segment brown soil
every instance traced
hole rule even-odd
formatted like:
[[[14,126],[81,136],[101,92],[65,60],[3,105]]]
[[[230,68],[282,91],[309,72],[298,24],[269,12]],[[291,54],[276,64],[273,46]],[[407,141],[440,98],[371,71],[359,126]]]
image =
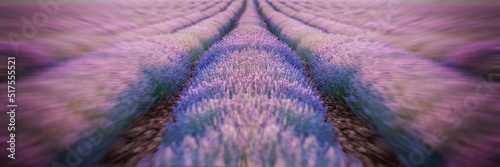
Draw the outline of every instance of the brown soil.
[[[326,117],[325,122],[329,120],[334,123],[335,136],[343,150],[346,154],[354,157],[362,162],[363,166],[372,167],[386,167],[401,166],[395,154],[384,144],[380,141],[380,137],[377,132],[371,129],[365,121],[356,116],[352,110],[345,104],[337,100],[331,99],[322,92],[318,91],[324,106],[329,108]],[[312,76],[311,76],[309,67],[306,63],[305,66],[308,73],[308,77],[310,80],[310,84],[317,88],[319,87],[314,81]]]
[[[166,123],[171,120],[175,122],[174,115],[172,109],[173,107],[177,106],[177,102],[182,94],[182,90],[187,88],[190,83],[190,80],[194,77],[193,72],[197,64],[193,64],[191,67],[191,71],[186,82],[183,85],[181,90],[172,98],[161,101],[152,106],[148,112],[141,118],[133,123],[132,127],[121,134],[118,141],[107,153],[102,163],[104,165],[120,165],[135,166],[138,162],[147,157],[155,154],[165,137],[166,127]]]

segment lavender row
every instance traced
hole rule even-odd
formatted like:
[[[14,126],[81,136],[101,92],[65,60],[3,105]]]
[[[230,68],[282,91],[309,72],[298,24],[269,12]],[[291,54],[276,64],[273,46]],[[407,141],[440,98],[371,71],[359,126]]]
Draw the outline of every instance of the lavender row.
[[[348,35],[375,36],[396,46],[428,58],[461,67],[476,73],[494,73],[495,78],[499,78],[498,65],[491,63],[496,61],[494,54],[498,52],[500,37],[498,19],[500,14],[497,10],[498,4],[476,2],[466,4],[421,2],[417,3],[399,2],[345,2],[334,0],[330,1],[311,1],[307,2],[273,1],[273,5],[279,5],[279,10],[295,18],[305,21],[309,24],[325,29],[330,33],[337,33]],[[331,24],[332,20],[336,24]]]
[[[440,154],[444,159],[446,165],[473,165],[467,160],[474,158],[475,164],[490,165],[495,164],[495,160],[491,158],[500,154],[497,150],[486,147],[499,142],[493,138],[499,134],[498,130],[491,129],[492,125],[496,124],[494,120],[499,117],[497,106],[498,93],[494,93],[498,85],[491,82],[491,78],[473,78],[462,75],[458,72],[413,54],[373,41],[360,40],[354,37],[330,34],[306,25],[281,13],[277,12],[266,1],[259,1],[260,8],[271,28],[283,40],[298,52],[308,62],[315,81],[320,84],[320,89],[332,98],[344,101],[358,114],[370,122],[373,126],[383,137],[385,141],[399,157],[400,161],[407,166],[416,166],[437,165],[441,163]]]
[[[169,12],[159,12],[149,11],[155,3],[145,3],[149,5],[136,5],[139,7],[134,10],[128,9],[133,2],[121,3],[102,3],[84,4],[76,3],[62,4],[59,6],[49,6],[56,13],[42,26],[37,22],[35,35],[30,39],[17,31],[24,30],[21,16],[26,15],[26,18],[31,19],[29,12],[22,13],[4,18],[6,22],[0,26],[1,31],[5,33],[4,43],[0,43],[0,52],[7,55],[16,56],[24,62],[18,65],[18,72],[24,72],[31,69],[69,59],[79,55],[99,49],[111,43],[115,43],[126,40],[131,37],[141,35],[146,35],[151,29],[137,28],[140,27],[154,27],[151,18],[162,18],[169,21],[163,21],[160,25],[164,27],[160,32],[167,33],[186,27],[214,15],[227,7],[229,1],[223,1],[215,3],[207,3],[198,7],[192,6],[193,10],[187,10],[189,14],[178,11],[173,11],[182,15],[172,15],[179,18],[169,19]],[[0,8],[7,8],[9,12],[16,5],[6,5]],[[20,10],[28,8],[35,5],[29,6],[21,6]],[[157,2],[160,9],[163,7],[162,2]],[[86,11],[93,8],[92,12]],[[148,30],[141,33],[141,30]],[[67,11],[73,9],[71,12]]]
[[[78,166],[88,166],[99,161],[102,156],[111,145],[114,138],[136,118],[142,115],[155,101],[171,97],[175,92],[180,90],[181,84],[186,81],[193,60],[197,58],[203,51],[229,31],[230,26],[234,23],[237,15],[242,9],[242,1],[234,1],[225,11],[185,29],[172,34],[146,38],[119,44],[107,49],[85,55],[66,63],[17,81],[16,87],[17,103],[21,112],[17,113],[17,123],[22,124],[17,128],[16,139],[24,142],[16,144],[19,153],[17,157],[25,161],[7,161],[13,163],[6,165],[27,166],[44,164]],[[9,136],[2,131],[0,136]]]
[[[371,32],[361,28],[354,26],[322,18],[315,15],[311,13],[304,12],[298,7],[290,4],[294,3],[286,3],[282,1],[276,0],[270,0],[269,3],[277,10],[293,18],[323,30],[329,33],[348,35],[352,36],[367,35],[367,34],[372,35],[376,35]],[[294,8],[289,6],[294,6]]]
[[[10,14],[4,17],[5,21],[0,28],[9,30],[16,29],[23,25],[21,17],[25,16],[29,21],[34,13],[40,10],[45,12],[51,16],[50,23],[44,26],[39,28],[40,32],[66,31],[71,30],[88,33],[105,33],[111,31],[115,31],[152,24],[156,22],[165,21],[174,18],[181,17],[193,12],[203,11],[207,7],[213,6],[216,2],[211,2],[203,4],[197,3],[192,3],[178,0],[177,5],[172,4],[168,1],[160,0],[162,1],[139,2],[141,1],[115,2],[78,2],[64,3],[48,2],[42,5],[35,3],[22,3],[2,4],[0,7]],[[18,10],[11,10],[14,8]]]
[[[167,124],[167,131],[166,138],[156,156],[151,160],[142,162],[142,166],[196,166],[201,165],[234,166],[343,166],[360,165],[357,161],[346,158],[335,141],[332,123],[324,123],[324,115],[326,110],[322,105],[320,99],[305,77],[304,67],[296,54],[267,30],[257,11],[253,1],[247,1],[247,7],[239,21],[238,26],[219,42],[209,49],[200,60],[196,69],[196,75],[192,83],[184,93],[178,105],[174,110],[176,117],[176,122]]]
[[[132,34],[149,36],[174,32],[174,31],[185,27],[212,16],[219,12],[223,11],[230,5],[231,1],[223,1],[216,5],[205,8],[209,10],[202,10],[202,12],[198,12],[194,13],[193,12],[187,13],[183,16],[170,20],[146,26],[126,32],[127,33],[132,33]],[[131,35],[134,36],[136,35]]]
[[[414,33],[418,32],[422,33],[429,30],[434,31],[461,32],[464,30],[474,28],[481,26],[485,29],[496,29],[500,25],[493,23],[479,23],[479,21],[483,22],[496,16],[495,7],[498,7],[498,4],[476,2],[467,4],[452,3],[412,2],[395,2],[391,3],[385,2],[362,2],[356,1],[350,2],[333,0],[327,1],[318,1],[305,3],[301,2],[295,2],[278,0],[274,2],[280,2],[294,9],[298,10],[340,22],[357,26],[361,28],[392,33],[406,33],[410,31]],[[389,17],[390,20],[377,20],[377,17]],[[376,21],[391,21],[387,24],[377,24]],[[480,17],[475,19],[464,19],[464,17]],[[455,27],[459,21],[463,24],[459,27]],[[464,10],[468,10],[471,12],[463,13]],[[440,21],[445,23],[436,23]],[[442,10],[434,10],[439,8]]]

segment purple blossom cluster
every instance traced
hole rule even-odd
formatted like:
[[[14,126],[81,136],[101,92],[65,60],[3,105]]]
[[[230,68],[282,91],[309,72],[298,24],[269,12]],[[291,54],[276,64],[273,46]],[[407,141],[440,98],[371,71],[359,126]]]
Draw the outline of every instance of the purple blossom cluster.
[[[330,34],[289,17],[282,13],[276,11],[270,3],[263,0],[259,2],[260,9],[273,31],[291,47],[295,49],[309,64],[313,78],[320,85],[319,89],[326,93],[332,98],[344,101],[360,116],[369,122],[382,136],[386,144],[390,146],[405,166],[422,166],[445,164],[450,166],[457,165],[471,165],[468,160],[475,159],[475,164],[492,165],[499,162],[491,158],[500,155],[498,151],[487,149],[487,145],[498,144],[498,131],[491,128],[498,125],[492,120],[499,117],[498,109],[493,109],[499,96],[494,91],[499,85],[492,83],[491,78],[481,78],[476,79],[465,75],[461,72],[424,58],[418,55],[406,52],[387,44],[363,37],[338,34]]]
[[[169,98],[176,92],[180,90],[181,86],[187,79],[192,62],[207,48],[229,31],[243,7],[243,1],[233,1],[226,10],[191,26],[180,30],[175,33],[141,38],[119,43],[98,51],[90,53],[57,65],[45,69],[25,78],[18,79],[16,84],[19,108],[22,112],[17,113],[17,123],[24,125],[18,127],[16,135],[17,139],[22,142],[17,143],[18,154],[17,158],[24,161],[7,161],[12,165],[19,166],[44,165],[71,165],[67,158],[73,156],[72,163],[84,166],[89,166],[97,163],[111,145],[114,139],[134,120],[148,110],[153,103],[159,100]],[[91,147],[82,151],[82,145],[91,141]],[[101,141],[96,144],[91,136],[100,136]],[[76,150],[80,158],[74,158]],[[1,131],[3,137],[9,135]]]
[[[305,70],[298,56],[287,46],[269,32],[259,15],[253,1],[247,1],[246,9],[240,19],[236,28],[212,47],[201,58],[196,69],[196,75],[174,110],[176,121],[167,124],[166,138],[157,154],[150,160],[142,161],[141,166],[192,166],[205,165],[228,166],[290,166],[294,165],[305,166],[352,166],[361,165],[356,161],[348,158],[343,154],[335,140],[332,123],[324,123],[326,108],[323,107],[318,95],[305,76]]]

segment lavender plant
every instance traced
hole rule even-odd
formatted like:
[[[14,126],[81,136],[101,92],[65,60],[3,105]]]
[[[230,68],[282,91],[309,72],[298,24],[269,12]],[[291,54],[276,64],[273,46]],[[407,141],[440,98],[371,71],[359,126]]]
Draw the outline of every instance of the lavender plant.
[[[487,103],[499,96],[491,93],[498,87],[486,81],[478,81],[463,75],[459,72],[413,54],[398,49],[383,43],[347,36],[326,33],[302,23],[276,11],[266,1],[259,1],[260,8],[271,28],[279,37],[296,50],[307,60],[315,81],[320,84],[320,89],[325,92],[332,98],[344,101],[359,115],[366,119],[383,136],[385,141],[399,156],[400,161],[407,166],[419,166],[438,165],[442,162],[439,154],[443,155],[448,165],[459,164],[468,164],[465,159],[476,158],[476,163],[487,165],[496,162],[488,157],[476,157],[469,153],[499,155],[497,151],[486,149],[479,145],[498,143],[483,136],[493,137],[499,132],[495,130],[475,131],[483,120],[490,120],[482,114],[497,118],[499,113],[491,108]],[[474,112],[467,110],[468,106],[466,99],[475,98]],[[483,96],[476,93],[476,89],[492,88]],[[486,82],[488,86],[480,86]],[[482,141],[481,144],[472,141]]]
[[[235,29],[206,52],[199,62],[196,71],[196,76],[188,89],[184,92],[178,105],[174,110],[176,117],[176,122],[167,124],[167,130],[166,138],[158,153],[150,160],[143,161],[141,166],[188,166],[207,165],[230,166],[236,165],[261,166],[356,166],[358,162],[344,156],[335,140],[332,123],[324,123],[324,115],[326,110],[314,90],[308,83],[302,63],[294,52],[269,32],[258,14],[253,1],[247,1],[247,7]]]

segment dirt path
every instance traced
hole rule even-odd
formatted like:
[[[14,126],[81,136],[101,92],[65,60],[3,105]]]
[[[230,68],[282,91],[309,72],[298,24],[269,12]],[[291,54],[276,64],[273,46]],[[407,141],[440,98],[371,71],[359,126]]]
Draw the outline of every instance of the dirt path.
[[[401,166],[394,152],[388,148],[385,144],[380,141],[380,136],[376,131],[371,129],[365,121],[356,116],[349,106],[337,100],[331,99],[318,89],[319,85],[315,83],[311,74],[309,66],[305,64],[306,69],[308,73],[308,77],[311,84],[317,89],[324,106],[329,108],[324,122],[331,121],[334,123],[335,138],[338,140],[340,145],[345,153],[356,158],[362,162],[363,166],[372,167],[388,167]]]
[[[133,123],[132,127],[120,134],[119,140],[107,153],[102,163],[105,165],[136,165],[138,162],[147,157],[155,154],[165,137],[166,125],[168,121],[174,121],[175,123],[174,114],[172,108],[177,106],[177,102],[180,98],[184,89],[190,84],[190,80],[194,77],[193,72],[197,64],[192,64],[190,74],[188,77],[187,82],[184,83],[181,90],[177,92],[175,96],[172,98],[161,101],[152,106],[148,112],[141,118]]]

